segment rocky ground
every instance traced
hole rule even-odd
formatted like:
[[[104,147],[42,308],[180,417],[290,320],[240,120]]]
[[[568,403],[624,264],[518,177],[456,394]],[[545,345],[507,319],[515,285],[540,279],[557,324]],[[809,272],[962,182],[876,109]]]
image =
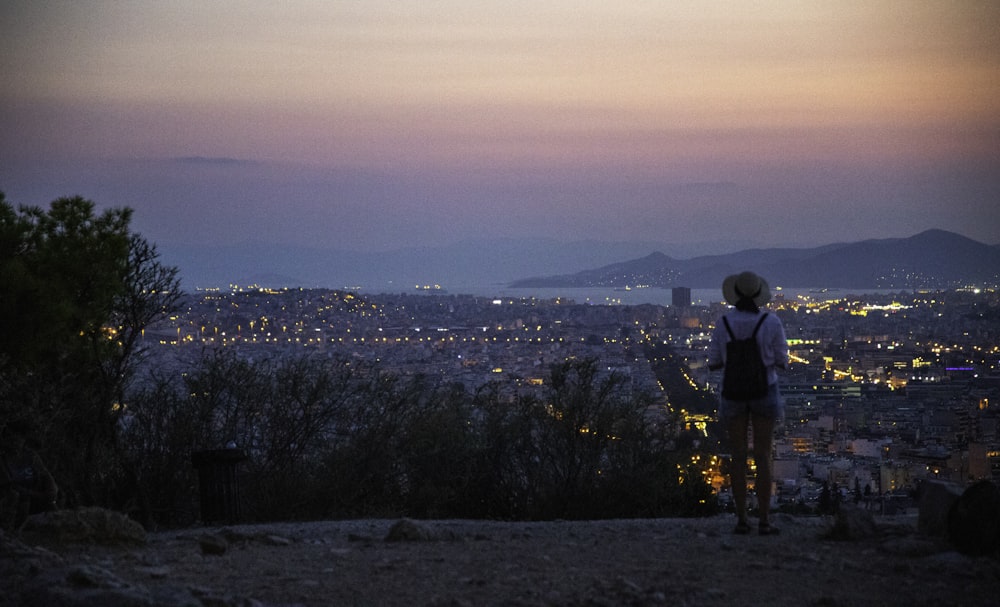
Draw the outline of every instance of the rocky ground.
[[[903,605],[995,605],[1000,595],[1000,560],[994,557],[969,557],[952,550],[947,543],[916,534],[916,517],[874,518],[876,525],[863,534],[838,533],[832,518],[778,516],[774,519],[781,532],[778,536],[733,535],[733,518],[544,522],[358,520],[198,528],[110,538],[25,533],[18,538],[4,537],[0,563],[0,605],[142,606],[151,605],[206,607],[269,606],[439,606],[764,605],[814,606]],[[831,535],[860,536],[855,539],[829,539]]]

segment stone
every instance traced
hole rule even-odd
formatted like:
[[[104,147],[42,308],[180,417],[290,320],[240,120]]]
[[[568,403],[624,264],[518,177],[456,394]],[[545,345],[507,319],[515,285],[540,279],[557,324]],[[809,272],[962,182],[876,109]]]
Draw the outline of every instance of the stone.
[[[109,570],[88,564],[77,564],[48,569],[30,580],[21,591],[18,604],[27,607],[254,607],[263,607],[262,603],[244,596],[174,586],[162,587],[152,591],[142,585],[132,584],[122,579]]]
[[[385,537],[385,541],[389,542],[410,541],[428,541],[434,539],[434,535],[428,527],[421,525],[410,519],[403,519],[393,524]]]
[[[408,519],[402,519],[392,525],[384,539],[387,542],[410,541],[454,541],[461,540],[462,537],[449,529],[435,530],[431,526]]]
[[[290,546],[293,542],[289,539],[282,536],[271,534],[262,534],[259,541],[263,544],[273,546]]]
[[[829,539],[844,540],[861,540],[875,537],[878,533],[877,525],[871,512],[867,510],[850,505],[842,504],[834,517],[834,524],[828,535]]]
[[[168,577],[172,571],[168,566],[147,566],[135,567],[137,572],[147,575],[153,579],[162,579]]]
[[[967,488],[953,504],[949,511],[947,519],[947,537],[961,553],[978,557],[1000,551],[1000,487],[987,479],[974,484]]]
[[[222,536],[213,534],[204,534],[198,537],[199,544],[202,554],[206,555],[217,556],[225,554],[228,549],[229,545],[228,541]]]
[[[28,517],[21,531],[21,536],[26,542],[47,545],[57,545],[67,543],[91,543],[114,546],[141,545],[146,542],[145,529],[137,522],[118,512],[95,507],[72,510],[63,510],[41,513]]]
[[[73,607],[146,607],[154,604],[148,590],[140,586],[130,584],[105,569],[89,565],[74,565],[67,567],[49,570],[29,581],[21,595],[21,603],[28,607],[46,607],[54,605]]]
[[[946,537],[948,515],[953,505],[962,494],[962,488],[954,483],[934,480],[926,480],[921,483],[918,492],[918,531],[923,534],[934,537]]]

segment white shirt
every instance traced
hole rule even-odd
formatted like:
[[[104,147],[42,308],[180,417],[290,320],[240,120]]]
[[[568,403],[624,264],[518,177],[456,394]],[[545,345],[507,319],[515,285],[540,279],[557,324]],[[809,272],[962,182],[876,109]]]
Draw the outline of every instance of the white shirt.
[[[749,338],[761,315],[767,313],[766,317],[757,333],[757,341],[763,362],[767,368],[768,384],[775,384],[778,380],[776,369],[788,367],[788,347],[783,325],[777,315],[762,309],[759,314],[733,309],[725,315],[734,334],[737,339]],[[721,317],[716,324],[710,343],[708,364],[711,369],[719,369],[725,365],[726,345],[731,338]]]

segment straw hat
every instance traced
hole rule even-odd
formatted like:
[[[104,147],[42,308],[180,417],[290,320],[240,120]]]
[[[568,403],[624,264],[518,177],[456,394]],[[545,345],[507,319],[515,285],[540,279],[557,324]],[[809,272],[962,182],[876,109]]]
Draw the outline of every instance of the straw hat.
[[[745,271],[739,274],[727,276],[723,282],[722,289],[725,300],[731,305],[735,305],[743,297],[747,297],[753,300],[758,307],[770,301],[771,295],[769,286],[765,279],[750,271]]]

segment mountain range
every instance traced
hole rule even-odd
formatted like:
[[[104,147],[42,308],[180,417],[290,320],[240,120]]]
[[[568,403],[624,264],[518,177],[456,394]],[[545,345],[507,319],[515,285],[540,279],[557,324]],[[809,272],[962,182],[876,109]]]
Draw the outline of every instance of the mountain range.
[[[960,285],[1000,283],[1000,245],[987,245],[947,231],[930,230],[911,237],[825,245],[814,248],[746,248],[733,253],[684,256],[692,251],[736,250],[738,243],[702,243],[696,249],[673,247],[664,243],[579,241],[567,243],[543,239],[471,240],[444,246],[369,252],[248,242],[234,245],[158,245],[162,262],[179,268],[183,289],[225,287],[231,284],[288,287],[361,288],[370,292],[397,292],[413,289],[415,285],[440,285],[452,293],[470,288],[626,287],[630,286],[716,288],[726,275],[746,269],[756,270],[776,286],[843,288],[943,288]]]
[[[521,279],[511,283],[511,288],[598,287],[625,287],[630,286],[716,288],[726,276],[745,270],[752,270],[765,277],[770,284],[799,287],[901,289],[946,288],[961,286],[1000,284],[1000,245],[987,245],[945,230],[929,230],[911,237],[860,241],[799,249],[785,248],[749,249],[729,254],[701,256],[688,259],[675,259],[657,251],[643,257],[570,274]]]
[[[663,243],[581,241],[565,243],[547,239],[470,239],[450,245],[402,248],[388,251],[364,251],[255,242],[197,245],[169,243],[156,243],[163,263],[179,268],[183,289],[226,287],[231,284],[276,287],[362,288],[371,292],[396,292],[413,289],[414,285],[439,284],[450,291],[470,285],[495,285],[499,288],[526,275],[566,273],[636,257],[664,247]]]

